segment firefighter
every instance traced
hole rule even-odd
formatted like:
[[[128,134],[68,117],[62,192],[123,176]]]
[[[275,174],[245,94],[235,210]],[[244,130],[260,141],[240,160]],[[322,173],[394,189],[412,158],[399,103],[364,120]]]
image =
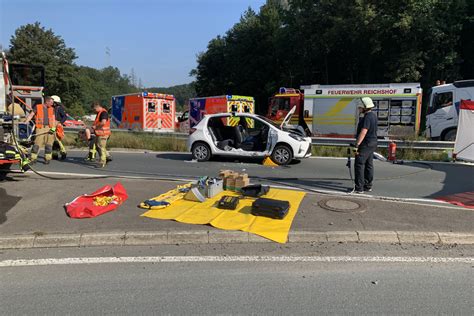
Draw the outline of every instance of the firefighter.
[[[7,100],[7,113],[12,114],[16,115],[14,116],[19,116],[19,122],[24,122],[26,116],[24,108],[19,104],[15,102],[12,102],[12,99],[10,95],[7,95],[6,102]]]
[[[36,162],[41,147],[45,147],[45,154],[44,158],[45,164],[48,164],[52,158],[52,148],[55,137],[56,127],[56,123],[54,107],[54,100],[50,97],[45,97],[44,104],[36,104],[33,109],[27,117],[25,122],[27,123],[35,117],[36,134],[35,141],[31,151],[31,162]]]
[[[100,166],[105,167],[109,157],[106,147],[107,141],[111,134],[110,125],[110,121],[108,113],[106,109],[101,106],[99,102],[95,102],[93,105],[93,108],[96,113],[96,118],[92,127],[92,131],[94,132],[95,136],[95,146],[100,159]]]
[[[358,123],[355,147],[355,193],[371,192],[373,183],[374,172],[373,161],[373,156],[377,146],[377,127],[378,123],[376,114],[372,112],[374,104],[371,98],[367,97],[364,97],[359,100],[358,106],[361,116]]]
[[[89,150],[88,155],[85,159],[85,161],[90,162],[92,162],[96,160],[96,147],[95,145],[96,137],[91,128],[87,128],[79,132],[79,138],[83,140],[87,143]]]
[[[53,98],[55,113],[55,117],[57,122],[58,128],[60,124],[61,126],[63,126],[65,121],[67,121],[67,116],[63,105],[62,105],[60,97],[56,95],[51,96],[52,100]],[[55,135],[55,141],[59,146],[60,158],[61,160],[65,160],[67,156],[67,152],[66,149],[61,140],[58,136],[56,132]]]

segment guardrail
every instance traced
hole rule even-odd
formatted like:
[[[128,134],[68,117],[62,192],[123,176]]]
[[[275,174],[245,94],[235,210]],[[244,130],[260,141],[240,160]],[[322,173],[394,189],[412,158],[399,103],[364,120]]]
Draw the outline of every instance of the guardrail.
[[[408,149],[427,150],[445,150],[454,148],[454,142],[444,141],[418,141],[398,140],[394,140],[398,148]],[[356,143],[354,138],[329,138],[313,137],[312,140],[312,145],[331,146],[345,147],[352,143]],[[379,139],[378,142],[378,148],[387,148],[391,140]]]
[[[168,132],[150,132],[138,131],[134,131],[127,129],[111,129],[112,133],[116,132],[120,132],[142,134],[152,135],[153,137],[166,138],[183,139],[187,139],[189,135],[188,133]],[[83,130],[83,128],[79,128],[65,127],[64,129],[65,133],[69,133],[72,134],[77,133],[81,130]]]
[[[398,140],[394,140],[398,148],[424,150],[446,150],[454,148],[454,142],[444,141],[418,141]],[[346,147],[355,142],[355,138],[336,138],[314,137],[312,139],[312,145],[342,147]],[[157,132],[155,133],[148,133],[155,137],[164,138],[185,139],[189,138],[187,133],[167,132]],[[387,148],[391,140],[378,139],[378,148]],[[138,133],[140,134],[149,132],[137,132],[125,129],[112,129],[112,132],[123,132]],[[76,133],[81,129],[75,128],[65,128],[65,133]]]

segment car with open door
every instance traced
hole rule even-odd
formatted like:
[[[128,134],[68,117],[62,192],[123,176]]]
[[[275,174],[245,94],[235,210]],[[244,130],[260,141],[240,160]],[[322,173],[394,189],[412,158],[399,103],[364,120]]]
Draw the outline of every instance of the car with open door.
[[[306,136],[304,131],[301,127],[287,125],[297,108],[293,108],[280,125],[263,116],[247,113],[225,113],[206,115],[199,123],[191,129],[188,141],[188,148],[191,152],[194,159],[198,161],[207,161],[213,156],[248,157],[262,157],[270,156],[274,162],[280,165],[287,165],[294,159],[301,159],[311,156],[311,138]]]
[[[86,128],[86,127],[85,123],[81,120],[77,120],[72,117],[71,115],[67,114],[67,120],[63,123],[64,127],[73,128],[82,128],[80,129]]]

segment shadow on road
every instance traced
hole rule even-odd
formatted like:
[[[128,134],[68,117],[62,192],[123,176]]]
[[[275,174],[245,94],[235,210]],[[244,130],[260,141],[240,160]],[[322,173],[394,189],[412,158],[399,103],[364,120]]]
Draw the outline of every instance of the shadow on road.
[[[474,166],[459,165],[453,164],[433,164],[433,170],[444,173],[445,177],[443,183],[443,188],[439,191],[432,194],[426,197],[431,198],[466,192],[474,192]]]
[[[210,162],[236,163],[246,163],[262,165],[262,158],[258,157],[233,157],[217,156],[213,156]],[[170,160],[188,162],[192,162],[192,157],[190,153],[165,153],[161,154],[157,154],[155,158]],[[301,160],[293,160],[289,165],[296,165],[301,163]]]
[[[157,154],[156,157],[157,158],[169,160],[184,161],[189,161],[192,159],[191,154],[187,153],[163,153],[161,154]]]
[[[6,213],[11,209],[22,199],[22,197],[9,195],[7,194],[6,189],[2,188],[0,188],[0,202],[1,200],[0,209],[0,225],[6,222],[7,218]]]
[[[343,192],[347,192],[352,188],[352,184],[349,178],[348,179],[340,178],[277,178],[268,177],[259,179],[261,180],[280,185],[285,186],[297,188],[305,189],[309,188],[317,190],[317,189],[330,190]]]

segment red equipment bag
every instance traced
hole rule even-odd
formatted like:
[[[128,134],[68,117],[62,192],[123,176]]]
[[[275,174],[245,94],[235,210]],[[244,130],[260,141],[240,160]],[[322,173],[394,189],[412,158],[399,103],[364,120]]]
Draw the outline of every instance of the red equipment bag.
[[[56,135],[59,140],[62,140],[64,138],[65,134],[63,126],[60,124],[59,123],[56,127]]]
[[[72,218],[88,218],[95,217],[114,210],[124,202],[127,200],[128,196],[124,187],[118,182],[113,186],[107,185],[90,194],[85,194],[78,197],[69,203],[65,204],[67,214]],[[115,197],[112,201],[106,205],[97,205],[97,199],[102,200],[108,197]]]

